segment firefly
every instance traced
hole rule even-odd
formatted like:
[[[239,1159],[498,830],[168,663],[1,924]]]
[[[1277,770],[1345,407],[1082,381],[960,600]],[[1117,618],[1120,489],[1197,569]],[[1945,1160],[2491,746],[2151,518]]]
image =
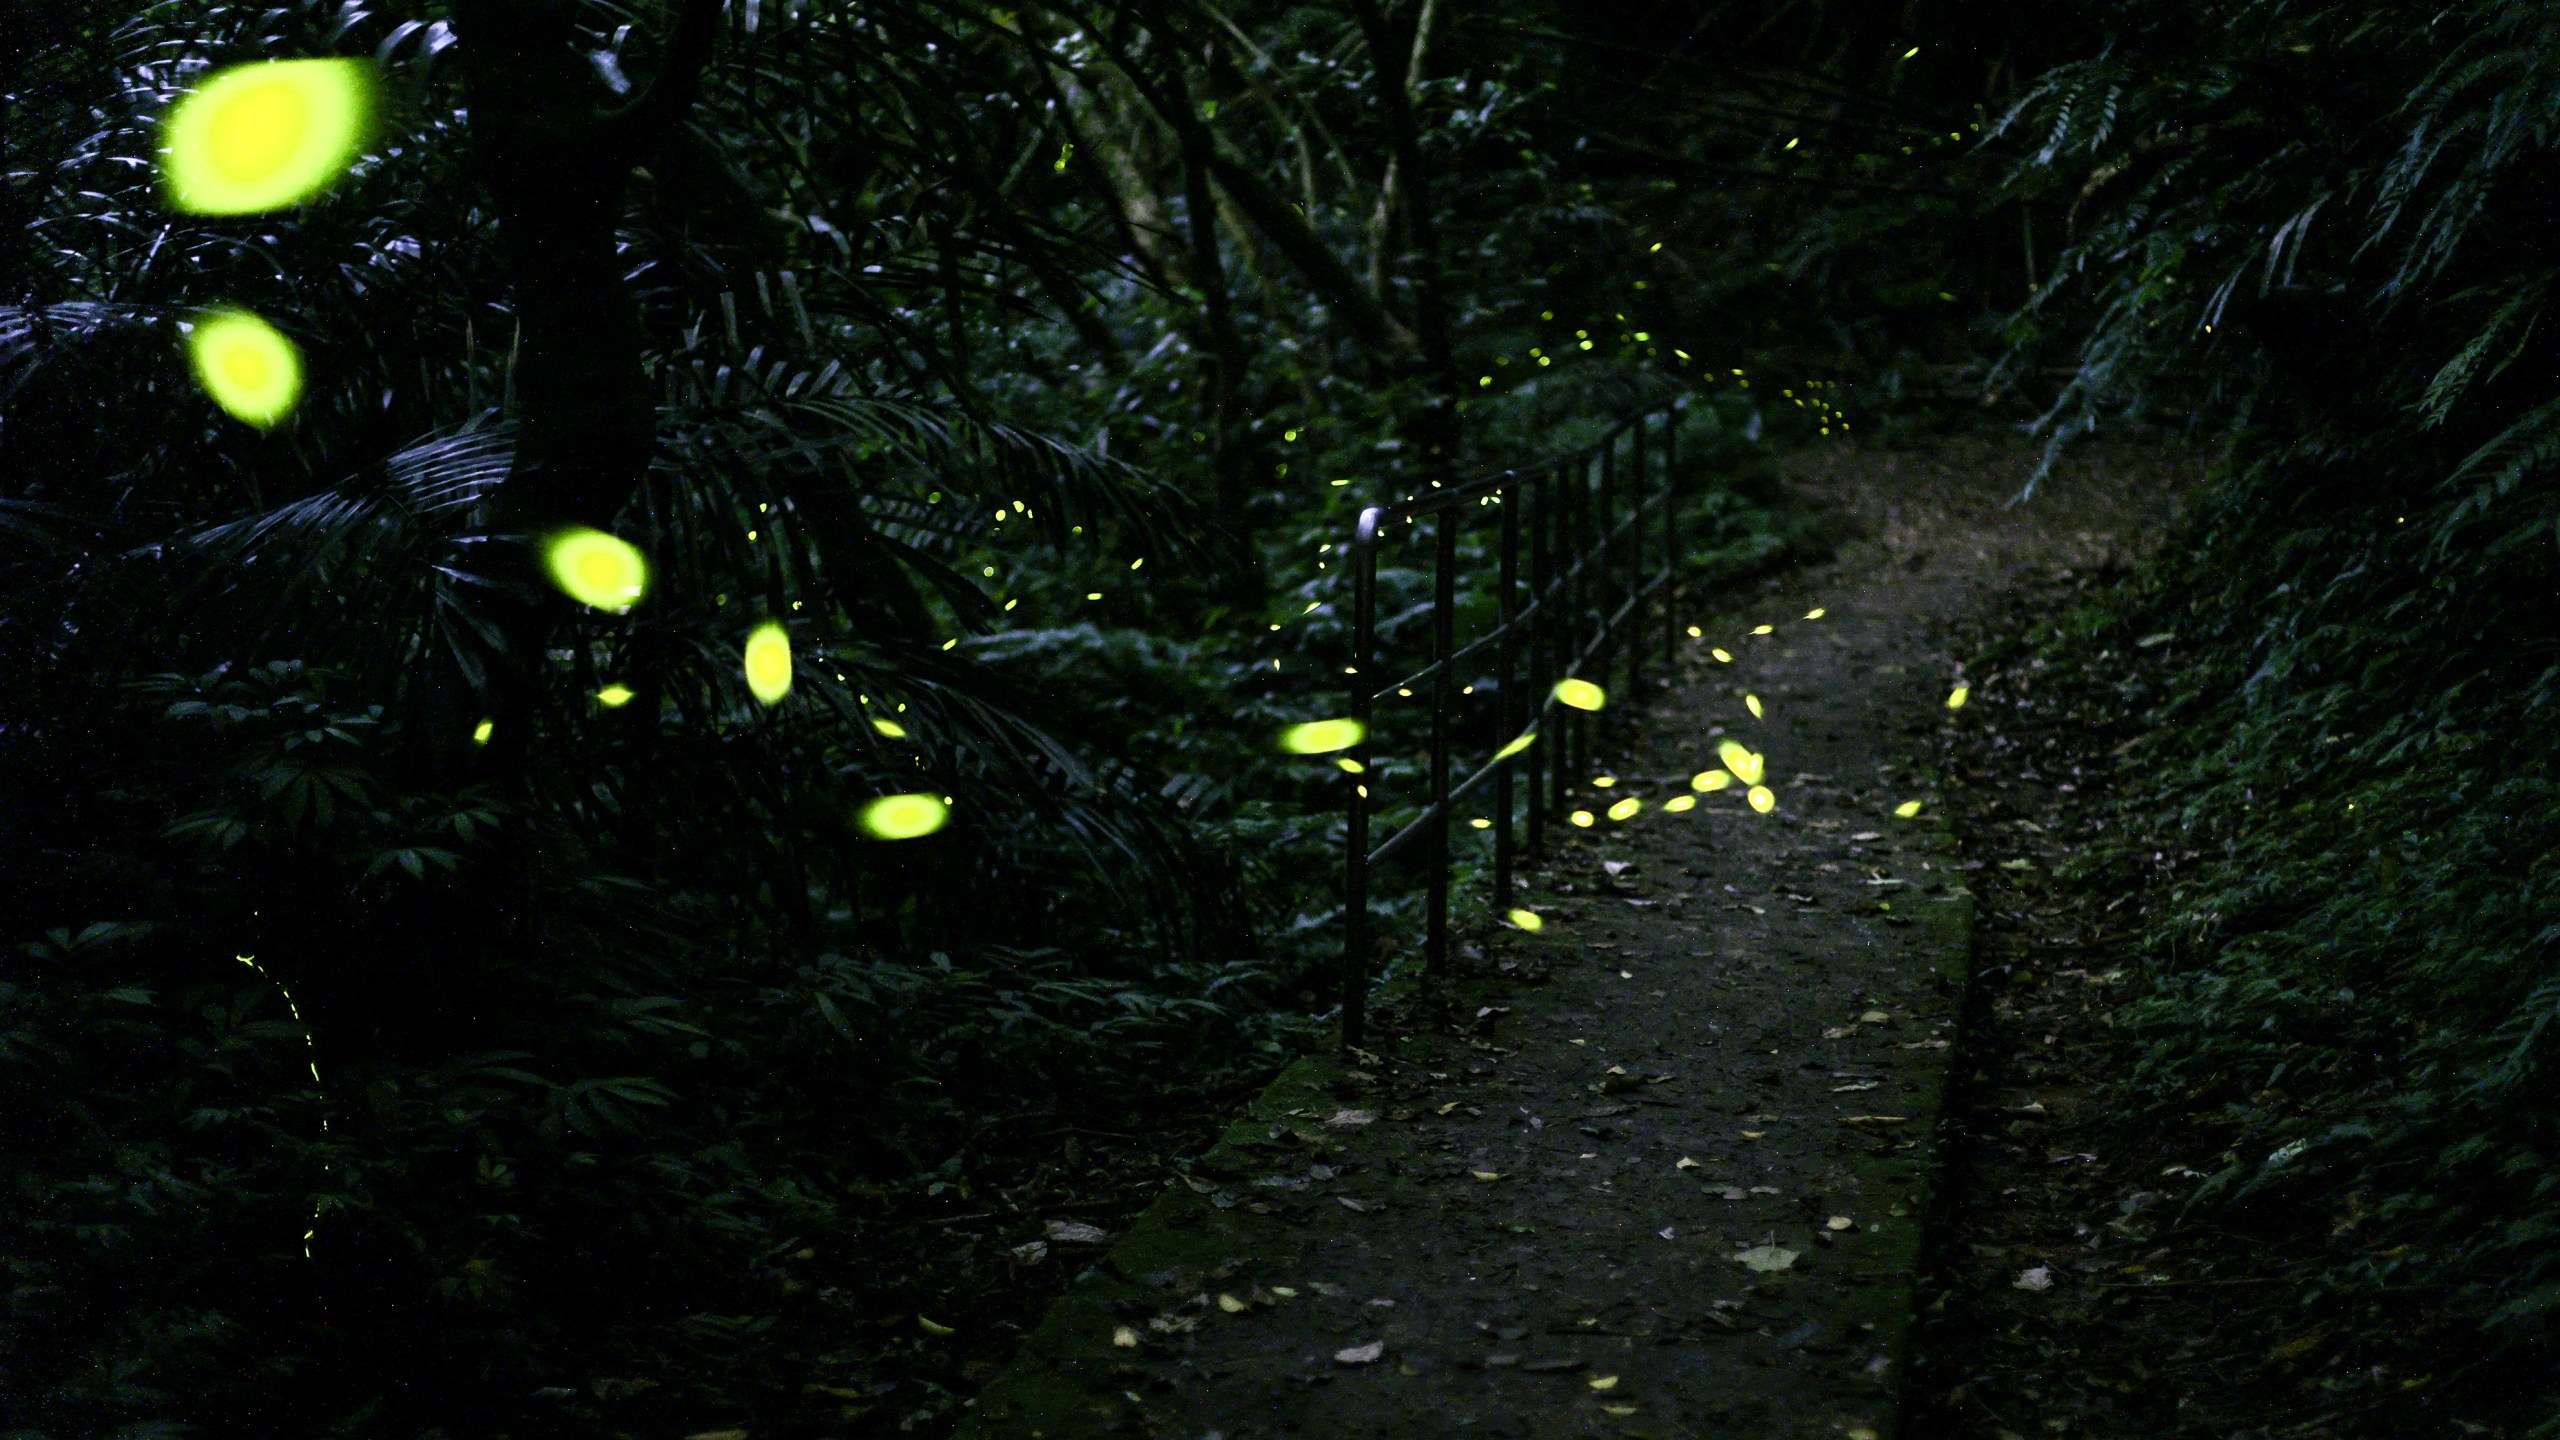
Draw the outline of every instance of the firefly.
[[[1542,929],[1545,923],[1542,917],[1532,911],[1525,909],[1512,909],[1507,917],[1513,925],[1525,931],[1536,932]]]
[[[1958,683],[1946,699],[1945,706],[1950,710],[1957,710],[1963,708],[1969,696],[1969,684]]]
[[[1663,808],[1668,812],[1684,812],[1693,808],[1697,803],[1695,795],[1678,795],[1664,802]]]
[[[1910,800],[1898,805],[1894,811],[1895,815],[1901,818],[1911,818],[1919,814],[1923,807],[1923,803],[1918,800]]]
[[[877,838],[890,840],[919,837],[937,831],[946,823],[949,805],[941,798],[924,792],[884,796],[868,802],[859,813],[858,822],[866,832]]]
[[[1553,691],[1554,698],[1566,706],[1595,713],[1605,705],[1605,692],[1599,685],[1577,678],[1568,678],[1557,682]]]
[[[313,199],[343,175],[362,148],[370,130],[374,109],[372,77],[363,62],[347,59],[296,59],[235,64],[211,75],[173,105],[164,123],[160,173],[165,196],[174,209],[192,215],[240,215],[282,209]]]
[[[1767,786],[1754,784],[1747,793],[1748,801],[1754,810],[1764,814],[1770,812],[1774,807],[1776,801],[1773,793]]]
[[[605,686],[595,694],[598,702],[608,708],[619,708],[634,699],[634,692],[627,686],[617,683]]]
[[[1719,791],[1733,784],[1733,777],[1724,769],[1709,769],[1693,776],[1691,782],[1693,790],[1704,793]]]
[[[1642,802],[1639,798],[1631,796],[1620,800],[1608,808],[1606,813],[1611,820],[1622,822],[1632,817],[1642,809]]]
[[[752,632],[746,641],[743,654],[744,673],[750,690],[757,700],[768,706],[776,704],[789,693],[792,683],[792,657],[787,634],[779,622],[767,621]]]
[[[1735,741],[1727,739],[1719,743],[1718,754],[1732,775],[1746,785],[1757,785],[1762,778],[1764,757],[1749,750]]]
[[[545,563],[555,584],[575,601],[617,614],[629,610],[643,594],[647,583],[647,566],[639,551],[628,543],[603,531],[580,527],[560,531],[545,542]]]
[[[1574,810],[1567,818],[1574,825],[1579,828],[1587,828],[1595,824],[1595,818],[1589,810]]]
[[[1366,737],[1364,727],[1357,719],[1341,718],[1300,723],[1289,727],[1282,732],[1279,743],[1282,750],[1295,754],[1321,754],[1350,748]]]
[[[1744,698],[1746,707],[1755,718],[1763,718],[1763,707],[1757,696],[1753,694],[1746,694]]]

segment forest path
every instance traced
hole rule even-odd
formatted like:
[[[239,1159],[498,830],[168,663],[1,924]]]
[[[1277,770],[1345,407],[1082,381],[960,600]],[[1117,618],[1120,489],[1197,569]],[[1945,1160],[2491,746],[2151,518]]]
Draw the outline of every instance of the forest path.
[[[1382,1003],[1361,1069],[1321,1056],[1294,1065],[1055,1307],[1015,1364],[974,1402],[963,1436],[1139,1435],[1197,1440],[1411,1436],[1848,1437],[1891,1432],[1934,1131],[1965,974],[1972,901],[1919,759],[1961,673],[1942,643],[1948,624],[2033,567],[2084,567],[2135,554],[2166,516],[2167,492],[2144,467],[2079,466],[2034,503],[2010,507],[2034,454],[2016,440],[1956,438],[1906,452],[1808,451],[1789,461],[1791,477],[1835,513],[1845,537],[1832,561],[1782,575],[1710,616],[1658,703],[1594,767],[1613,787],[1576,786],[1570,807],[1644,801],[1628,822],[1559,830],[1522,900],[1549,919],[1536,935],[1505,928],[1462,950],[1453,983]],[[1755,814],[1738,784],[1668,813],[1729,736],[1764,756],[1775,809]]]

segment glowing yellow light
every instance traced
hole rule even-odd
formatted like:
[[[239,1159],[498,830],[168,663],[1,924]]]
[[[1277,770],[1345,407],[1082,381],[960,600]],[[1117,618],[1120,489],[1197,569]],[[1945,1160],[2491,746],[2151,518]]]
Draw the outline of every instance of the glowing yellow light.
[[[1750,632],[1754,635],[1764,635],[1773,633],[1774,626],[1767,624],[1763,624],[1756,627]]]
[[[1919,814],[1923,807],[1923,802],[1916,800],[1909,800],[1895,807],[1894,814],[1902,818],[1911,818]]]
[[[294,345],[263,318],[237,308],[218,308],[205,312],[192,323],[188,337],[190,361],[199,383],[222,410],[239,420],[263,431],[283,419],[296,404],[302,385],[302,364]]]
[[[1141,557],[1132,561],[1129,568],[1134,571],[1142,567],[1145,559]]]
[[[1089,592],[1085,595],[1085,599],[1089,601],[1097,601],[1103,598],[1101,592]],[[1279,627],[1274,626],[1275,629]]]
[[[1542,917],[1532,911],[1525,909],[1514,909],[1509,912],[1507,919],[1515,926],[1525,931],[1536,932],[1542,929],[1545,923]]]
[[[1821,618],[1827,613],[1825,608],[1817,607],[1807,612],[1803,618],[1807,620],[1813,620]]]
[[[1364,766],[1357,760],[1347,756],[1336,758],[1335,762],[1340,769],[1346,773],[1356,774],[1364,773]]]
[[[634,692],[627,686],[617,683],[605,686],[595,694],[598,702],[608,708],[619,708],[634,699]]]
[[[1687,634],[1692,638],[1702,638],[1703,633],[1700,627],[1694,625],[1687,627]]]
[[[1731,663],[1733,657],[1726,651],[1719,647],[1711,647],[1710,653],[1712,657],[1721,663]]]
[[[868,802],[859,813],[858,822],[863,830],[876,838],[891,840],[919,837],[940,830],[947,820],[949,806],[944,798],[924,793],[910,793],[882,797]]]
[[[1763,785],[1753,785],[1747,793],[1748,801],[1754,810],[1766,814],[1774,808],[1775,800],[1773,792]]]
[[[1597,711],[1605,705],[1605,692],[1599,685],[1577,678],[1567,678],[1556,683],[1553,692],[1554,698],[1564,705],[1586,711]]]
[[[792,685],[792,656],[787,634],[779,622],[767,621],[751,632],[744,646],[743,667],[749,689],[758,701],[769,706],[777,703],[789,693]]]
[[[898,723],[884,717],[874,717],[871,722],[873,727],[878,734],[890,738],[905,738],[908,732]]]
[[[1693,776],[1690,782],[1694,791],[1709,793],[1722,790],[1733,783],[1733,777],[1724,769],[1709,769]]]
[[[1622,799],[1609,807],[1605,814],[1613,821],[1625,821],[1640,812],[1643,802],[1637,797],[1631,796]]]
[[[1677,795],[1664,802],[1663,808],[1669,812],[1684,812],[1695,807],[1697,801],[1695,795]]]
[[[1719,757],[1724,763],[1724,768],[1744,785],[1757,785],[1763,777],[1763,756],[1755,753],[1733,740],[1725,738],[1718,746]]]
[[[236,215],[279,209],[313,199],[343,174],[365,144],[374,111],[372,75],[364,62],[346,59],[296,59],[235,64],[211,75],[173,105],[163,125],[161,170],[164,193],[173,208],[189,214]]]
[[[647,566],[637,549],[617,537],[594,529],[572,528],[553,535],[545,546],[546,565],[555,584],[574,600],[592,607],[618,613],[628,610],[642,596],[647,584]]]
[[[1905,52],[1901,58],[1906,60],[1915,56],[1919,53],[1919,47],[1916,46]]]
[[[1587,828],[1595,824],[1595,818],[1589,810],[1575,810],[1567,818],[1576,827]]]
[[[1595,788],[1612,788],[1617,782],[1614,776],[1595,776],[1591,782]]]
[[[1951,691],[1945,703],[1947,708],[1951,710],[1961,709],[1965,704],[1969,696],[1969,685],[1960,683]]]
[[[1537,735],[1533,729],[1522,733],[1496,752],[1494,760],[1506,759],[1527,749],[1534,741]]]
[[[1280,749],[1295,754],[1321,754],[1350,748],[1366,737],[1364,727],[1357,719],[1342,718],[1301,723],[1284,729],[1279,739]]]
[[[494,732],[494,722],[489,719],[482,719],[475,727],[472,733],[472,743],[486,745]]]
[[[1763,707],[1756,694],[1745,694],[1745,706],[1755,718],[1763,718]]]
[[[1482,829],[1491,829],[1493,821],[1486,817],[1473,817],[1469,823],[1473,828]]]

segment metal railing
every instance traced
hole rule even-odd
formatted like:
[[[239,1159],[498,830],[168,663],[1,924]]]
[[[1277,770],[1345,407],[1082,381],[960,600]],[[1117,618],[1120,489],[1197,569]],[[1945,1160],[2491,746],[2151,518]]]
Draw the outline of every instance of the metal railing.
[[[1677,429],[1684,403],[1621,420],[1600,442],[1535,465],[1362,511],[1350,549],[1354,591],[1351,704],[1360,739],[1350,748],[1342,1033],[1346,1047],[1363,1043],[1371,963],[1369,896],[1372,869],[1414,843],[1429,847],[1425,975],[1442,972],[1448,950],[1451,823],[1456,803],[1490,785],[1496,904],[1509,908],[1515,857],[1536,849],[1563,808],[1570,772],[1589,765],[1596,715],[1558,701],[1558,682],[1580,678],[1623,696],[1639,694],[1649,639],[1647,613],[1659,601],[1661,659],[1667,669],[1677,637],[1671,594],[1677,572]],[[1429,520],[1433,552],[1427,664],[1380,688],[1369,683],[1377,635],[1378,547],[1388,526]],[[1428,705],[1427,803],[1421,814],[1373,849],[1368,840],[1380,773],[1370,759],[1377,706],[1411,697]],[[1450,779],[1452,704],[1461,667],[1490,659],[1499,744],[1487,762],[1453,786]],[[1497,525],[1494,626],[1454,649],[1454,599],[1461,532],[1488,522]],[[1622,689],[1609,684],[1613,664],[1626,672]],[[1659,541],[1648,539],[1648,517],[1658,521]]]

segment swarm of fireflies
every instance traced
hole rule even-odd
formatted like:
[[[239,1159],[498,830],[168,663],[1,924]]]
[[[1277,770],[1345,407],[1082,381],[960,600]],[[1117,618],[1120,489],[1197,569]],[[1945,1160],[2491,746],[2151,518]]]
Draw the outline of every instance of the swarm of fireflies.
[[[1666,812],[1684,812],[1693,808],[1697,803],[1695,795],[1676,795],[1665,801],[1663,807]]]
[[[1747,799],[1754,810],[1764,814],[1770,812],[1776,804],[1774,794],[1767,786],[1754,784],[1747,793]]]
[[[865,832],[878,839],[891,840],[920,837],[940,830],[948,818],[948,807],[940,797],[925,792],[883,796],[867,803],[858,814],[858,823]]]
[[[1946,699],[1946,708],[1953,710],[1961,709],[1969,697],[1969,684],[1958,683]]]
[[[1289,753],[1307,755],[1328,753],[1353,747],[1366,737],[1364,727],[1357,719],[1341,718],[1300,723],[1289,727],[1281,732],[1280,748]]]
[[[556,534],[545,543],[545,565],[555,584],[571,598],[592,607],[618,613],[626,611],[642,597],[648,581],[647,566],[639,551],[627,542],[605,532],[587,528],[572,528]]]
[[[1745,785],[1758,785],[1763,775],[1763,757],[1731,739],[1721,741],[1718,748],[1719,758],[1724,761],[1724,768]]]
[[[1910,800],[1902,803],[1895,807],[1894,814],[1901,818],[1911,818],[1919,814],[1923,807],[1923,802],[1916,800]]]
[[[374,108],[372,75],[364,62],[348,59],[294,59],[238,64],[212,74],[174,104],[163,125],[161,177],[168,202],[180,212],[205,215],[239,215],[280,209],[315,198],[344,173],[368,139]]]
[[[768,706],[778,703],[791,690],[793,670],[791,651],[787,634],[779,622],[767,621],[751,632],[744,646],[743,666],[748,688],[758,701]]]
[[[1577,678],[1568,678],[1557,682],[1553,691],[1554,697],[1562,704],[1581,710],[1595,712],[1604,707],[1606,700],[1605,691],[1595,683]]]
[[[228,307],[209,310],[193,322],[188,337],[189,361],[200,384],[221,409],[238,420],[262,430],[272,427],[290,413],[302,390],[302,364],[296,347],[269,323],[248,311]]]
[[[1611,820],[1622,822],[1631,818],[1641,810],[1642,802],[1639,798],[1631,796],[1620,800],[1609,807],[1606,813]]]
[[[1541,930],[1545,923],[1543,918],[1534,912],[1526,909],[1514,909],[1509,912],[1507,917],[1512,924],[1525,931],[1534,932]]]

